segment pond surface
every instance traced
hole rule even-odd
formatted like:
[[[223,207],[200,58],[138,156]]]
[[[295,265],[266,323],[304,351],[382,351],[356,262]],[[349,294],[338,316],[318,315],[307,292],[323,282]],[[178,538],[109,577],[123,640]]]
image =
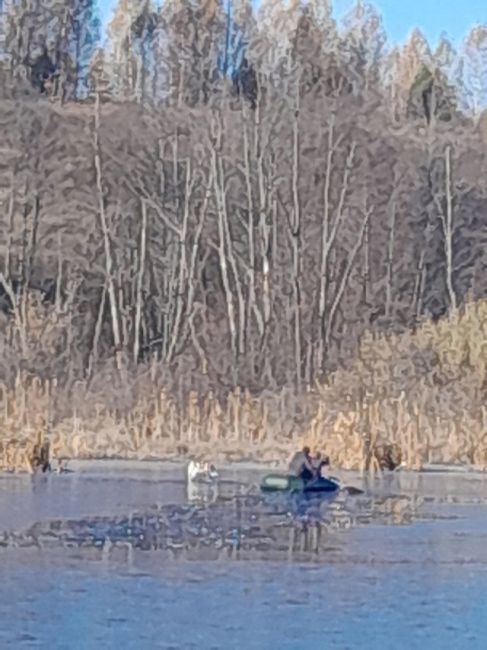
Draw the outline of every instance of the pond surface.
[[[97,648],[152,649],[266,649],[301,650],[306,647],[347,649],[486,648],[487,625],[487,476],[473,475],[397,473],[369,483],[352,474],[338,474],[346,483],[364,488],[366,494],[301,503],[260,498],[256,485],[262,472],[250,469],[225,471],[218,492],[205,487],[188,494],[181,467],[156,471],[97,466],[71,474],[31,477],[0,476],[0,648],[93,649]]]

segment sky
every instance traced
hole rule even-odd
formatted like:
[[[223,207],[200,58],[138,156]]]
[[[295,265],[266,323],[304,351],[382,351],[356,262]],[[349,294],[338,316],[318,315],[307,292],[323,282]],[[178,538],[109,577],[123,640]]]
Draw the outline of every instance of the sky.
[[[412,30],[417,27],[424,33],[431,45],[435,45],[444,31],[454,44],[459,45],[472,26],[479,23],[487,23],[487,0],[376,0],[372,2],[379,10],[382,15],[386,31],[390,40],[395,44],[404,42]],[[336,16],[343,15],[350,6],[350,0],[335,0],[334,4]]]
[[[487,24],[487,0],[373,0],[372,4],[377,7],[382,15],[387,33],[391,42],[395,44],[404,42],[413,28],[419,27],[433,47],[444,31],[455,45],[459,45],[471,27],[477,23]],[[353,4],[352,0],[334,0],[334,11],[337,18],[342,17]],[[105,25],[118,0],[100,0],[103,20]]]

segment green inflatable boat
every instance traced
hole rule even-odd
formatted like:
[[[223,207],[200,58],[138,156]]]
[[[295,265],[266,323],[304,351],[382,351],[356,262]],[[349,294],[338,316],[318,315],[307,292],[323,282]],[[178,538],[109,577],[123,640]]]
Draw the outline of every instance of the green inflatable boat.
[[[298,477],[287,475],[275,474],[265,475],[261,483],[261,491],[267,493],[302,493],[309,494],[332,493],[338,491],[340,487],[339,483],[334,480],[321,477],[308,482],[305,482]]]

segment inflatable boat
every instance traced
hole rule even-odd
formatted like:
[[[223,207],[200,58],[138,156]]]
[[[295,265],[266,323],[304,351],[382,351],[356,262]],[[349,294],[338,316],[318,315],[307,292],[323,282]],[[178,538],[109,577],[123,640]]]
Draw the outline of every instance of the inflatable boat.
[[[300,493],[310,494],[331,493],[338,491],[340,487],[339,483],[334,480],[321,477],[305,483],[302,479],[294,476],[275,474],[271,474],[264,477],[261,483],[261,491],[268,493],[277,492]]]

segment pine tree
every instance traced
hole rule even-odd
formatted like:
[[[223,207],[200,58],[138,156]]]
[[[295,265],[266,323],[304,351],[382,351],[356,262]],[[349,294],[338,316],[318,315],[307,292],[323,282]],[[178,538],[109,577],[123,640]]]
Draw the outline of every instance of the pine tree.
[[[410,91],[416,78],[424,66],[432,70],[432,55],[427,41],[419,29],[414,29],[404,46],[393,49],[385,59],[383,65],[383,76],[388,92],[392,106],[392,112],[396,119],[402,119],[407,115],[410,98]]]
[[[438,68],[434,66],[432,70],[424,64],[416,77],[410,89],[408,105],[408,115],[414,117],[419,117],[425,119],[428,124],[435,118],[444,121],[450,121],[453,117],[457,108],[457,102],[455,89],[448,81],[447,76]]]

